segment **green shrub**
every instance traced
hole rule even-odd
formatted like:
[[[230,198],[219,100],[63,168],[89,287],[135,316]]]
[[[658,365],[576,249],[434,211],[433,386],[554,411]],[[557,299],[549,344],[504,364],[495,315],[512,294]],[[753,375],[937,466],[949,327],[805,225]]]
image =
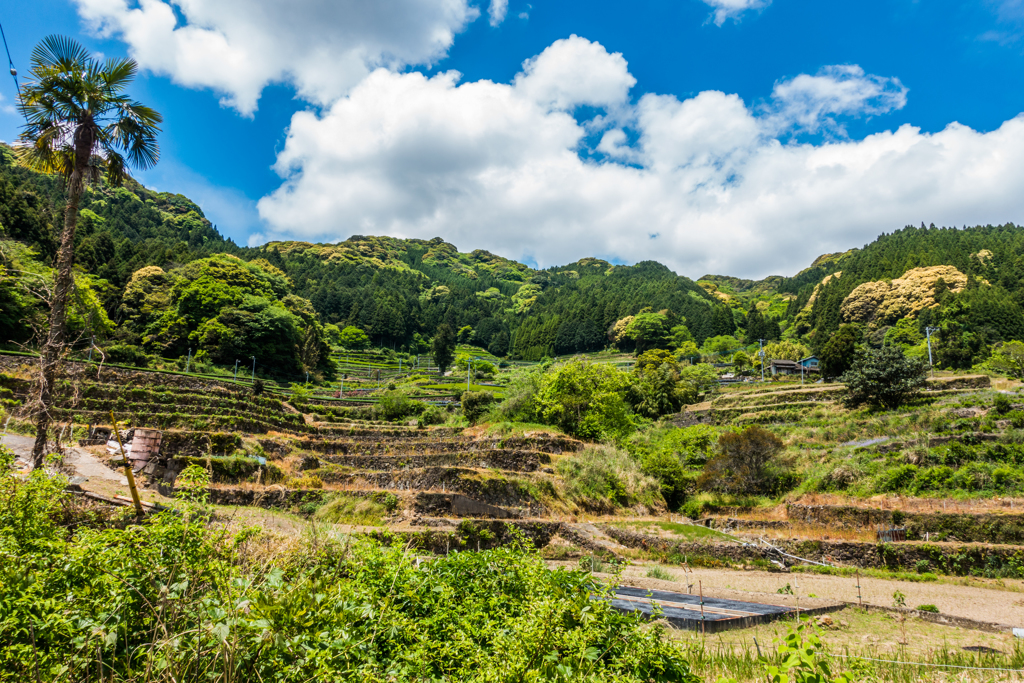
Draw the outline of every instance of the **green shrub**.
[[[448,418],[448,412],[439,406],[428,405],[423,411],[418,418],[418,424],[423,425],[434,425],[443,424]]]
[[[608,601],[594,600],[594,578],[583,570],[551,570],[523,538],[511,547],[443,555],[424,563],[401,542],[342,537],[313,528],[309,535],[288,544],[286,552],[271,553],[258,528],[232,533],[222,525],[206,526],[190,504],[123,529],[84,524],[86,518],[63,519],[61,510],[74,506],[62,477],[53,477],[41,467],[25,480],[12,476],[9,456],[0,453],[0,606],[0,677],[14,681],[94,680],[139,681],[153,680],[376,681],[478,680],[483,672],[507,672],[510,678],[534,681],[698,682],[688,669],[686,645],[666,637],[665,629],[617,612]],[[198,673],[196,653],[206,653]]]
[[[1004,415],[1012,410],[1012,404],[1008,396],[1001,394],[997,394],[993,400],[993,407],[995,412],[999,415]]]
[[[915,570],[918,574],[922,574],[926,573],[930,571],[930,563],[927,559],[923,559],[915,562]]]
[[[630,384],[629,375],[609,365],[592,363],[580,358],[574,358],[566,363],[542,375],[536,399],[540,415],[545,422],[559,427],[568,434],[589,439],[624,437],[636,428],[624,396]]]
[[[880,477],[876,488],[880,491],[887,492],[894,492],[902,490],[908,487],[917,475],[919,469],[916,465],[907,464],[889,470],[882,473]]]
[[[465,391],[462,396],[462,405],[463,415],[472,423],[476,422],[487,413],[496,400],[492,392],[482,391]]]
[[[556,465],[556,470],[562,477],[562,495],[569,502],[588,510],[612,512],[620,508],[642,505],[649,507],[658,507],[663,504],[660,485],[657,480],[643,472],[639,464],[625,452],[611,446],[595,445],[586,448],[570,456],[561,458]]]
[[[919,605],[915,608],[919,611],[933,613],[939,613],[939,609],[935,605],[931,604],[922,604],[924,605]]]
[[[283,472],[277,465],[270,463],[261,466],[258,460],[245,456],[217,456],[209,457],[183,456],[176,458],[188,465],[197,466],[205,470],[209,468],[212,481],[218,483],[237,483],[259,479],[261,483],[270,484],[281,482],[285,476]]]
[[[916,473],[912,482],[910,488],[913,493],[918,493],[932,491],[940,491],[948,487],[950,481],[953,477],[955,472],[951,467],[945,466],[939,466],[921,469]]]
[[[698,519],[704,516],[707,504],[704,500],[690,499],[685,502],[680,509],[680,512],[687,517],[693,519]]]
[[[1010,420],[1011,426],[1015,429],[1024,429],[1024,411],[1019,410],[1015,410],[1006,414],[1006,418]]]
[[[755,425],[740,432],[725,432],[718,439],[719,454],[707,463],[697,484],[703,489],[735,494],[751,494],[776,493],[784,489],[789,481],[789,465],[778,458],[784,447],[782,440],[771,432]]]
[[[148,366],[150,359],[143,349],[133,345],[121,344],[116,344],[107,347],[104,351],[104,357],[107,362],[117,364],[144,368]]]
[[[907,357],[899,346],[886,346],[879,349],[872,349],[859,353],[852,367],[840,378],[847,386],[847,402],[853,405],[867,403],[891,410],[898,407],[920,392],[926,383],[927,373],[926,363],[923,359]]]
[[[992,470],[991,475],[993,484],[996,489],[1004,491],[1014,489],[1018,487],[1020,483],[1020,474],[1018,470],[1010,466],[1001,466]]]
[[[388,512],[392,512],[398,508],[399,499],[393,493],[386,491],[379,491],[372,493],[369,497],[370,500],[380,505]]]
[[[413,401],[406,393],[400,390],[387,391],[379,397],[378,401],[374,408],[374,418],[389,421],[401,420],[416,414],[423,409],[424,405],[422,402]]]

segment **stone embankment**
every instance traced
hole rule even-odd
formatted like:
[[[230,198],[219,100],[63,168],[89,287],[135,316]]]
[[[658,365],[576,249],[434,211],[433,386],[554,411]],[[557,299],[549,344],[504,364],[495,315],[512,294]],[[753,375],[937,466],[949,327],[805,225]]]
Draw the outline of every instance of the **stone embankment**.
[[[833,541],[773,541],[774,546],[790,555],[818,562],[847,567],[884,569],[922,573],[931,571],[955,575],[978,574],[992,576],[1019,575],[1024,573],[1024,547],[1008,545],[906,542],[897,544]],[[775,560],[791,566],[800,562],[779,555],[766,545],[753,543],[681,542],[605,525],[602,530],[623,545],[660,554],[717,558],[733,563],[743,563],[755,560]]]

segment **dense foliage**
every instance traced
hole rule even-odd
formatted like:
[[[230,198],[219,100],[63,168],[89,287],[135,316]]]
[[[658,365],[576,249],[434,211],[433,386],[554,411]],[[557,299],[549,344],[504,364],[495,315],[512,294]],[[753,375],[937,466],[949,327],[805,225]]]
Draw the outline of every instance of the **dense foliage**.
[[[62,478],[37,470],[24,482],[9,474],[10,455],[5,452],[0,466],[0,680],[102,680],[231,681],[424,681],[694,681],[679,646],[664,638],[662,627],[642,628],[637,617],[623,614],[591,596],[601,589],[585,571],[550,571],[526,542],[492,551],[455,553],[422,563],[401,545],[318,534],[294,544],[273,539],[252,528],[232,531],[212,526],[199,502],[126,527],[75,515]],[[196,475],[192,492],[202,490],[202,477]]]
[[[868,403],[890,410],[897,408],[922,390],[925,384],[927,375],[927,365],[921,358],[907,358],[899,347],[887,346],[879,349],[870,349],[860,354],[855,361],[852,368],[842,376],[842,381],[847,385],[848,401],[853,404]]]

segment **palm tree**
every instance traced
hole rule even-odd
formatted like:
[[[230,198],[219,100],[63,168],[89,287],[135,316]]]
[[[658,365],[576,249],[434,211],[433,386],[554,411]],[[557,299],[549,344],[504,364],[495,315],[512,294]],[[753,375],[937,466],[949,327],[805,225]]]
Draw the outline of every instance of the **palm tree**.
[[[65,344],[67,307],[73,283],[74,242],[80,199],[87,182],[98,182],[105,176],[107,184],[119,185],[127,178],[129,165],[139,169],[149,168],[159,160],[159,150],[156,138],[162,118],[156,111],[130,99],[123,91],[137,74],[138,66],[133,59],[109,59],[101,63],[94,59],[77,41],[61,36],[48,36],[33,50],[31,73],[35,80],[23,87],[19,109],[27,121],[19,137],[18,157],[24,165],[40,172],[63,176],[67,196],[64,225],[57,257],[49,327],[41,356],[41,378],[33,460],[38,467],[45,453],[55,377]]]

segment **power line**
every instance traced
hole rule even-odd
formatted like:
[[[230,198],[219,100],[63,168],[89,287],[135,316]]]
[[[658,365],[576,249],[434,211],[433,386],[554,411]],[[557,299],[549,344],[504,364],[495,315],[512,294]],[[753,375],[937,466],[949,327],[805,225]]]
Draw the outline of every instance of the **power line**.
[[[0,37],[2,37],[4,44],[6,53],[8,57],[10,73],[15,83],[19,101],[21,100],[20,85],[17,78],[17,72],[10,54],[5,34],[3,30],[2,23],[0,23]]]

